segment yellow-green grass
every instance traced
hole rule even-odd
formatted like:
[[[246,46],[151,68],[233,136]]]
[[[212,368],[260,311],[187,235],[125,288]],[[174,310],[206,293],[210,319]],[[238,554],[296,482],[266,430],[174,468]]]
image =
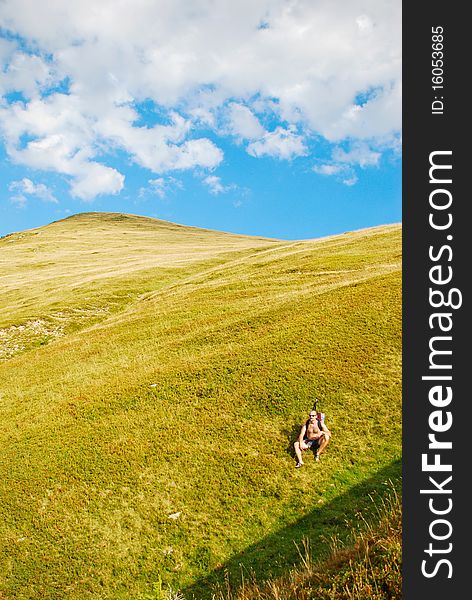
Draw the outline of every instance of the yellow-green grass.
[[[368,502],[368,493],[399,473],[398,460],[401,450],[401,227],[386,226],[319,240],[287,242],[207,231],[134,216],[90,213],[0,239],[2,294],[0,316],[5,350],[1,361],[0,435],[1,537],[0,592],[8,598],[139,598],[148,595],[159,580],[196,598],[211,597],[211,588],[228,570],[236,579],[245,567],[262,579],[280,574],[298,560],[295,544],[309,533],[313,540],[345,532],[345,520]],[[295,470],[291,447],[315,395],[319,397],[334,439],[319,464],[308,458],[304,469]],[[316,552],[326,553],[326,544],[318,543]]]

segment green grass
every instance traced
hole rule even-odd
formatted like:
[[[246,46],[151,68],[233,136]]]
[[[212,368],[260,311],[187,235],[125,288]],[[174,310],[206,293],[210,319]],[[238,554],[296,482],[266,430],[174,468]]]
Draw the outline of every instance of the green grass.
[[[2,382],[0,401],[1,499],[0,596],[19,598],[146,598],[158,584],[186,591],[186,597],[210,598],[212,586],[228,571],[239,578],[241,568],[251,569],[262,579],[278,575],[297,561],[294,543],[304,537],[307,522],[312,536],[348,535],[345,523],[365,502],[371,489],[382,489],[386,472],[401,454],[401,227],[388,226],[317,240],[286,242],[193,229],[142,217],[89,213],[1,239],[2,297],[0,301],[0,366]],[[321,462],[295,471],[291,447],[315,395],[319,396],[334,438]],[[319,545],[320,557],[327,551],[325,543]]]

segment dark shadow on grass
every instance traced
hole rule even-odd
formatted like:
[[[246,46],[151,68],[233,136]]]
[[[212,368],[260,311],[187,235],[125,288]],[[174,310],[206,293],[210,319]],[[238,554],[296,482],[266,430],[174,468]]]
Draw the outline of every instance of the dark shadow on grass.
[[[296,423],[291,426],[291,429],[285,429],[281,431],[282,435],[286,437],[289,442],[286,451],[295,461],[296,457],[294,449],[294,443],[299,437],[302,425],[300,423]]]
[[[210,599],[217,584],[223,587],[226,578],[234,590],[241,584],[243,574],[246,581],[254,580],[260,583],[264,581],[288,572],[294,565],[300,563],[300,555],[298,548],[303,552],[302,539],[308,537],[313,558],[323,558],[329,554],[329,539],[336,534],[342,539],[349,533],[345,521],[356,522],[356,515],[360,510],[367,518],[370,512],[375,514],[375,506],[370,497],[383,496],[389,488],[390,479],[398,490],[401,485],[401,461],[398,460],[383,468],[370,478],[352,488],[326,505],[318,507],[294,523],[266,537],[228,560],[225,564],[183,591],[186,600],[202,600]]]

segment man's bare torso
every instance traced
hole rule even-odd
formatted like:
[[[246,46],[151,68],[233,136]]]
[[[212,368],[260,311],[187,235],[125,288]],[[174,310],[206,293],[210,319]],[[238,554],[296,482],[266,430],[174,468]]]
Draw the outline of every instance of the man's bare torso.
[[[310,440],[317,439],[320,435],[321,431],[318,425],[318,420],[317,422],[316,418],[314,422],[309,421],[307,425],[305,436],[306,438]]]

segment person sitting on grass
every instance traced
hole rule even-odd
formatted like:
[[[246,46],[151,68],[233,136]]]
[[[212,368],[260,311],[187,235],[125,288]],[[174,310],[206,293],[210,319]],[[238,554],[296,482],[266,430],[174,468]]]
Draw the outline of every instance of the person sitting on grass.
[[[319,419],[316,410],[311,410],[309,414],[309,418],[303,425],[300,432],[299,439],[294,443],[294,447],[298,462],[297,461],[296,468],[301,467],[304,463],[302,457],[302,451],[312,449],[315,453],[315,460],[320,461],[320,455],[324,450],[328,444],[331,436],[331,433],[324,423]]]

